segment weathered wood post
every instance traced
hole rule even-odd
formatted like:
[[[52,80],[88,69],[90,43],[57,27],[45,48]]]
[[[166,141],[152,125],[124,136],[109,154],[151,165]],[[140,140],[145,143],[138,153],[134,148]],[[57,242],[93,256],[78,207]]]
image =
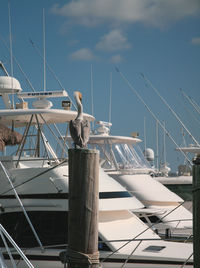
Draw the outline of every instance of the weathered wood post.
[[[69,201],[68,236],[68,248],[67,252],[68,258],[68,268],[85,268],[90,267],[94,268],[99,267],[98,237],[98,211],[99,189],[99,153],[97,150],[81,149],[69,149]]]
[[[200,155],[197,155],[197,157],[193,159],[193,204],[193,240],[194,268],[199,268],[200,262]]]

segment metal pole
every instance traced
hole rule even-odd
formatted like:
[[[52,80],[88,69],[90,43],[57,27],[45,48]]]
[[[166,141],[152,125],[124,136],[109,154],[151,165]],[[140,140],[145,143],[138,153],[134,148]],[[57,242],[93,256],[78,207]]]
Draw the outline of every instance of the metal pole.
[[[200,227],[199,223],[200,215],[200,155],[197,155],[197,157],[193,159],[193,204],[193,241],[194,261],[194,268],[199,268],[200,260]]]

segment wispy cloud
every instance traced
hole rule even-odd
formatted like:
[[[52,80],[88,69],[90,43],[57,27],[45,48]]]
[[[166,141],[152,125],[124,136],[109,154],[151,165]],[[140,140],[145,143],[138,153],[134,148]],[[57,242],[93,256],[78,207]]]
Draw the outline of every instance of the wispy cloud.
[[[121,31],[117,29],[113,30],[112,30],[107,34],[100,38],[102,39],[96,44],[96,48],[97,50],[110,51],[115,51],[120,50],[129,49],[131,46],[127,40],[127,38],[123,35]]]
[[[80,49],[76,51],[69,55],[69,57],[73,60],[91,61],[91,60],[95,59],[95,56],[91,50],[87,48],[84,48]]]
[[[200,45],[200,37],[195,37],[197,38],[193,38],[191,41],[192,44],[196,45]]]
[[[121,55],[119,54],[115,54],[117,55],[113,55],[110,60],[110,62],[115,63],[119,63],[123,61],[123,59]]]
[[[161,27],[174,22],[190,16],[194,16],[200,13],[200,1],[198,0],[128,0],[77,0],[75,1],[70,1],[66,4],[63,5],[59,4],[53,6],[51,10],[54,14],[64,16],[69,20],[73,20],[73,22],[87,26],[95,26],[100,24],[109,23],[128,23],[128,24],[137,22],[155,26],[157,27]]]

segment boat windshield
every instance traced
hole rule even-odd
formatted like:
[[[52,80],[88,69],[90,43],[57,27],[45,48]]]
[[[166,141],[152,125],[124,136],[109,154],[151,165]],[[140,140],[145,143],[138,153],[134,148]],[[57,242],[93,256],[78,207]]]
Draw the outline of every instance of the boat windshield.
[[[113,144],[109,144],[105,142],[106,143],[96,145],[96,147],[100,152],[101,166],[104,168],[122,170],[136,170],[134,169],[140,170],[138,169],[147,170],[151,169],[151,167],[149,163],[145,158],[139,146],[137,145],[122,143],[124,144],[117,143]]]

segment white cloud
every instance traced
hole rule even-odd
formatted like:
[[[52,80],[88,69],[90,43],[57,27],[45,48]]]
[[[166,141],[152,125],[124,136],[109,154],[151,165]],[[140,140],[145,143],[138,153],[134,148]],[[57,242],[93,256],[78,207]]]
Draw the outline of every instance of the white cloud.
[[[83,49],[80,49],[69,55],[69,56],[72,60],[76,60],[89,61],[93,60],[95,57],[93,53],[90,49],[86,48],[81,48]]]
[[[123,61],[123,59],[121,55],[117,54],[115,55],[113,55],[110,60],[112,63],[118,63]]]
[[[66,4],[62,5],[57,4],[52,7],[51,11],[55,14],[67,17],[68,19],[80,24],[87,26],[93,26],[98,24],[107,23],[132,23],[139,22],[153,25],[159,27],[182,19],[190,16],[194,16],[200,13],[200,0],[74,0],[76,1],[71,1]]]
[[[120,30],[116,29],[115,30],[111,30],[108,34],[104,35],[101,39],[96,45],[96,49],[100,50],[109,51],[114,51],[127,49],[131,47],[131,46],[128,42],[126,37],[124,36]]]
[[[196,45],[200,45],[200,37],[195,37],[197,38],[193,38],[191,41],[192,44]]]

